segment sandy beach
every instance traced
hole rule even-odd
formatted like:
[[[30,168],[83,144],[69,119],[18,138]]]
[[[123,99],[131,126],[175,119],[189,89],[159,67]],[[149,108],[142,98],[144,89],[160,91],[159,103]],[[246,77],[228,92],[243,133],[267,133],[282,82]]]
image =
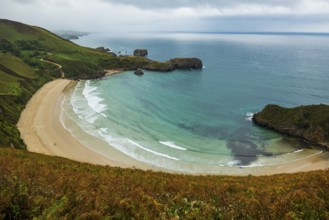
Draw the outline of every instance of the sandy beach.
[[[109,76],[119,73],[123,72],[123,70],[121,69],[108,69],[110,70],[105,70],[105,76]]]
[[[62,79],[58,79],[44,85],[32,98],[28,103],[25,109],[22,113],[19,121],[17,125],[23,139],[27,146],[28,151],[49,155],[62,157],[74,160],[93,164],[114,166],[126,168],[135,168],[147,170],[163,171],[173,173],[180,173],[174,171],[161,168],[138,161],[113,148],[108,150],[105,155],[92,149],[98,144],[98,140],[93,140],[91,146],[85,146],[76,139],[63,125],[60,119],[61,109],[61,105],[64,95],[63,91],[69,86],[74,86],[74,82],[69,80]],[[242,168],[236,167],[219,167],[216,174],[221,175],[269,175],[283,173],[290,173],[323,169],[329,169],[329,152],[324,152],[319,154],[306,158],[300,160],[278,165]],[[205,173],[191,173],[194,174],[207,174]]]

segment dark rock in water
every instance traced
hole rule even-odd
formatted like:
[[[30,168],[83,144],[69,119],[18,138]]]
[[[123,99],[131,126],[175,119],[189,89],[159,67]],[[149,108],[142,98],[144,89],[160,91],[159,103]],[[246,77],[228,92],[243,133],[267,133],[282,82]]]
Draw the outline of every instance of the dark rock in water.
[[[262,111],[258,113],[253,115],[253,121],[257,124],[284,134],[297,137],[305,140],[315,145],[324,147],[329,148],[329,106],[321,104],[319,105],[315,105],[303,106],[292,108],[287,108],[281,107],[277,105],[267,105]]]
[[[256,144],[250,141],[244,140],[230,140],[232,141],[228,141],[227,146],[231,151],[235,159],[239,161],[238,165],[243,166],[251,164],[252,162],[257,160],[258,155],[268,156],[272,156],[272,154],[258,149]]]
[[[198,58],[174,58],[169,61],[174,67],[176,69],[188,70],[193,69],[202,69],[203,65],[201,60]]]
[[[183,123],[179,123],[177,126],[182,129],[188,130],[188,131],[193,133],[197,135],[209,137],[222,139],[230,135],[228,131],[227,128],[220,126],[208,126],[201,124],[196,124],[190,125]]]
[[[106,53],[107,53],[113,56],[117,56],[115,53],[111,52],[112,51],[108,48],[102,47],[98,47],[95,49],[101,52]]]
[[[136,75],[139,75],[140,76],[144,74],[145,73],[141,70],[143,69],[138,69],[134,71],[135,76]]]
[[[144,57],[148,55],[148,51],[145,49],[138,49],[134,50],[134,56],[139,56]]]

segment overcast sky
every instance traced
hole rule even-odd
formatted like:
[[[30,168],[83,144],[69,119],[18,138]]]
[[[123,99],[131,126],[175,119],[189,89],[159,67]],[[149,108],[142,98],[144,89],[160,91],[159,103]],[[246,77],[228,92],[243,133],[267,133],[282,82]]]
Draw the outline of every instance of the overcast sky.
[[[329,32],[329,0],[0,0],[0,17],[43,27],[52,30],[108,31],[179,31],[242,32],[256,31],[267,32]]]

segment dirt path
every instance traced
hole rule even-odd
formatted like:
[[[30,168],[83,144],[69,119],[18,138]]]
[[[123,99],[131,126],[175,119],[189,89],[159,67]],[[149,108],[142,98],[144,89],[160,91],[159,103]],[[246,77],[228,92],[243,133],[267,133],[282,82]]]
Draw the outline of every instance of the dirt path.
[[[39,59],[43,62],[44,62],[52,64],[58,67],[57,68],[56,70],[59,70],[61,73],[61,78],[64,79],[65,78],[65,74],[63,70],[62,71],[62,66],[60,64],[52,62],[52,61],[45,60],[43,59]]]

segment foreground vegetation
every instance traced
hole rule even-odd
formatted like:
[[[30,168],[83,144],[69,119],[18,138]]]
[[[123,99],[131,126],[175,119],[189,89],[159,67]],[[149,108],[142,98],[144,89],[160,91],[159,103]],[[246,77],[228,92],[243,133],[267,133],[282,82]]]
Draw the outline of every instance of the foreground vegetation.
[[[30,219],[34,217],[41,219],[98,219],[106,216],[110,219],[176,219],[180,218],[189,219],[242,219],[329,219],[329,170],[315,172],[256,177],[203,176],[205,177],[177,175],[129,169],[114,168],[91,165],[70,161],[65,159],[40,155],[12,149],[0,149],[0,218],[11,219]]]

